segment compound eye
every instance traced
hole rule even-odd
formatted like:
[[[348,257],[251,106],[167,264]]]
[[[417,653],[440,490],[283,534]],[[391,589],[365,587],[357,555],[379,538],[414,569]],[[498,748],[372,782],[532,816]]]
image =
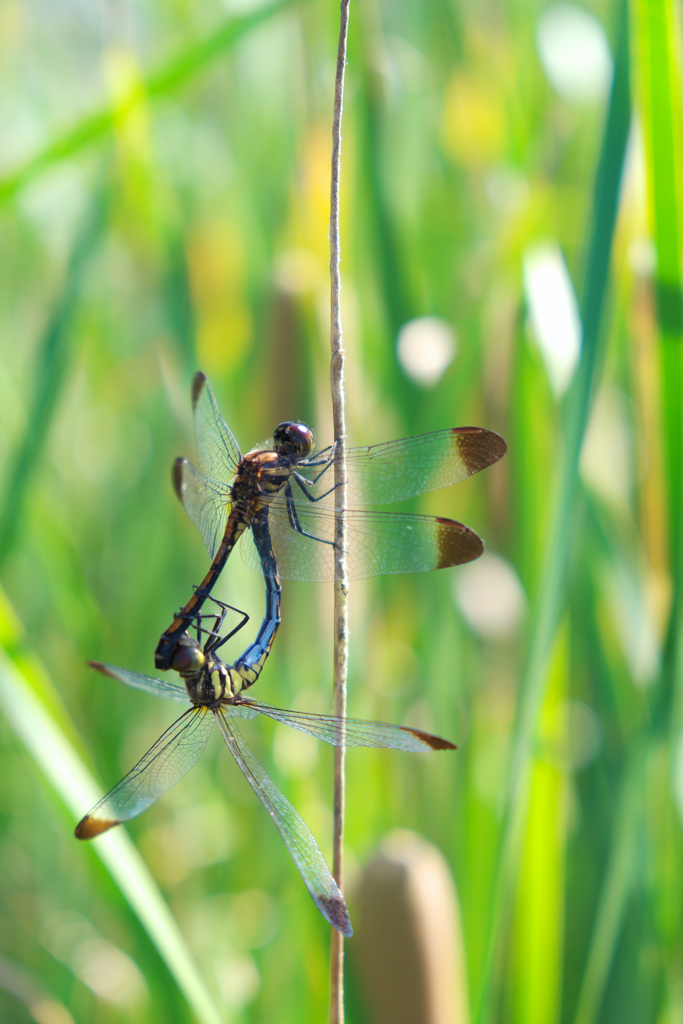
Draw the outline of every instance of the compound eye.
[[[294,453],[307,453],[312,451],[314,447],[314,433],[306,424],[286,421],[276,427],[273,436],[276,449],[283,454]]]
[[[187,675],[196,673],[202,666],[205,660],[204,655],[195,640],[185,634],[180,640],[170,662],[170,668],[182,675]]]

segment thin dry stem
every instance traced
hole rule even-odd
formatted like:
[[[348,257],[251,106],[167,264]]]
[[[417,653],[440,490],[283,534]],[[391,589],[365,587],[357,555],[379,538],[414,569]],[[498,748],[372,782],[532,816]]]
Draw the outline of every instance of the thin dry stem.
[[[343,453],[345,444],[344,351],[340,299],[341,286],[340,259],[339,200],[341,165],[341,130],[350,0],[342,0],[340,7],[340,27],[335,84],[331,178],[330,242],[331,307],[331,385],[335,442]],[[333,660],[334,714],[345,718],[346,712],[348,657],[348,584],[346,576],[346,543],[343,517],[339,516],[335,532],[336,555],[334,595],[334,641]],[[345,750],[343,743],[335,748],[334,773],[334,806],[333,873],[339,887],[343,892],[343,851]],[[333,928],[331,947],[331,983],[330,1024],[344,1024],[343,936]],[[344,460],[338,460],[335,465],[336,508],[346,507],[346,477]]]

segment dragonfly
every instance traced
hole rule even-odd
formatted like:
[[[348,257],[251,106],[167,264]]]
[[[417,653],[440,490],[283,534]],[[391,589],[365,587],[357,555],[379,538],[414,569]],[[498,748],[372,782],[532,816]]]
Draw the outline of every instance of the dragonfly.
[[[255,546],[259,553],[266,589],[266,613],[255,639],[230,667],[230,671],[239,678],[241,691],[253,685],[257,680],[270,653],[275,636],[281,621],[281,598],[282,588],[269,535],[267,519],[259,516],[252,525]],[[214,617],[214,627],[208,633],[209,652],[213,654],[246,625],[249,617],[246,613],[209,595],[208,599],[220,608],[221,612],[216,616],[195,610],[192,619],[200,638],[203,631],[201,625],[202,619]],[[201,668],[204,660],[200,643],[184,632],[179,638],[173,652],[170,666],[185,678]],[[237,625],[224,636],[220,636],[220,629],[228,610],[236,612],[241,618]]]
[[[126,685],[171,700],[190,705],[143,756],[132,770],[82,818],[75,830],[76,837],[87,841],[140,814],[186,775],[202,754],[215,723],[238,766],[273,820],[313,900],[325,919],[347,937],[353,932],[344,899],[308,827],[292,805],[276,787],[243,738],[236,724],[241,718],[253,718],[259,714],[336,746],[387,748],[410,751],[456,750],[450,741],[415,728],[276,708],[243,695],[251,684],[248,675],[234,665],[226,665],[215,653],[222,641],[217,624],[201,645],[201,621],[196,620],[197,640],[185,632],[179,643],[185,665],[180,673],[184,686],[99,662],[88,662],[93,669]]]
[[[250,567],[282,578],[320,582],[335,580],[335,532],[340,516],[344,516],[346,571],[348,580],[450,567],[473,560],[483,553],[483,540],[463,523],[440,517],[353,509],[354,505],[380,505],[396,502],[458,482],[493,464],[505,454],[508,445],[496,432],[476,427],[456,427],[367,447],[351,447],[342,452],[338,444],[315,451],[313,431],[304,424],[287,421],[275,427],[272,448],[254,449],[243,457],[235,438],[222,417],[208,380],[200,371],[193,380],[192,400],[199,467],[180,457],[173,466],[173,486],[188,515],[200,531],[213,562],[203,580],[163,634],[154,653],[156,669],[172,669],[178,641],[202,607],[238,540],[243,558]],[[333,507],[335,465],[344,459],[349,509]],[[263,629],[273,632],[279,624],[267,608]]]

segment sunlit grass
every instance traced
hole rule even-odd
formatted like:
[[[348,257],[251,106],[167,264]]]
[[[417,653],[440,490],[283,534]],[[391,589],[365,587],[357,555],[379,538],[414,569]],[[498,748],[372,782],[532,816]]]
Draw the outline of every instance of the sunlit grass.
[[[617,64],[616,90],[581,99],[548,70],[548,12],[514,2],[484,8],[398,2],[352,8],[342,189],[343,283],[350,444],[470,423],[497,429],[510,443],[507,458],[481,476],[413,503],[415,510],[464,520],[504,562],[489,564],[490,606],[514,568],[524,594],[508,628],[474,614],[477,575],[456,587],[459,570],[360,583],[352,587],[350,715],[416,723],[447,735],[461,746],[449,761],[356,750],[348,756],[348,903],[355,928],[360,875],[390,828],[410,827],[442,849],[458,887],[472,1017],[529,1024],[666,1021],[680,1015],[681,881],[680,643],[681,601],[680,41],[674,5],[632,0],[626,41],[622,0],[590,7]],[[118,836],[106,871],[71,832],[97,795],[82,788],[86,774],[113,785],[168,723],[155,703],[92,676],[83,663],[93,657],[149,673],[158,634],[206,570],[206,553],[172,493],[168,472],[175,455],[194,456],[188,386],[197,367],[209,374],[228,422],[245,452],[285,418],[302,417],[329,441],[327,233],[332,76],[338,9],[311,0],[228,15],[219,6],[141,5],[128,25],[56,18],[47,30],[38,7],[9,2],[0,17],[7,48],[0,127],[18,158],[2,162],[0,448],[3,466],[0,525],[3,585],[26,633],[3,634],[0,772],[0,955],[21,967],[77,1021],[180,1021],[204,1019],[286,1023],[325,1019],[328,935],[266,816],[216,745],[176,789]],[[257,696],[278,705],[329,711],[331,596],[323,586],[285,585],[282,628]],[[522,267],[540,245],[561,256],[580,303],[584,332],[583,362],[562,400],[537,345]],[[267,724],[249,723],[249,742],[330,855],[331,758],[325,749],[297,757]],[[430,386],[413,380],[395,356],[396,333],[408,318],[439,317],[455,337],[456,357]],[[144,983],[117,1003],[89,985],[83,959],[95,942],[126,955]],[[251,614],[250,639],[263,611],[260,579],[238,563],[228,567],[219,592]],[[349,1024],[371,1020],[351,939],[347,975]],[[23,1020],[16,996],[0,991],[2,1019]],[[239,635],[226,653],[238,654],[248,639]],[[157,923],[139,925],[145,904]]]
[[[167,905],[139,854],[124,831],[120,830],[97,842],[95,850],[141,921],[198,1020],[206,1024],[216,1024],[221,1018]],[[75,817],[102,795],[83,762],[41,699],[40,694],[3,650],[0,662],[0,703],[4,715],[44,775],[46,780]]]

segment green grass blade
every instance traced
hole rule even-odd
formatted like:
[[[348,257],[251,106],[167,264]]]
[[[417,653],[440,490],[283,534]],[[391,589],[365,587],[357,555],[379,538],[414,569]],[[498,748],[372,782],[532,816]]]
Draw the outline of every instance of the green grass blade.
[[[681,332],[681,262],[680,243],[681,233],[680,214],[683,189],[680,177],[682,162],[682,116],[680,60],[676,6],[666,0],[632,0],[632,12],[637,93],[643,129],[648,180],[648,201],[650,218],[657,250],[656,280],[658,291],[658,315],[663,336],[679,336]]]
[[[572,640],[566,617],[553,649],[547,687],[538,729],[540,756],[536,752],[530,768],[529,803],[515,901],[514,933],[515,963],[512,990],[515,1010],[511,1018],[527,1024],[548,1024],[558,1019],[562,998],[562,965],[564,949],[567,842],[567,806],[569,779],[567,770],[541,759],[565,731],[564,717],[570,679],[569,656]]]
[[[622,921],[633,879],[639,805],[642,797],[642,784],[645,763],[642,741],[634,746],[626,766],[623,786],[612,834],[612,847],[599,902],[575,1016],[573,1024],[592,1024],[598,1019],[611,964],[613,959]]]
[[[220,1024],[221,1017],[193,961],[182,934],[152,876],[127,834],[120,828],[96,840],[94,849],[144,927],[200,1024]],[[0,647],[0,706],[10,724],[56,793],[77,819],[100,798],[101,791],[67,738],[27,680],[4,649]]]
[[[683,511],[683,353],[681,345],[683,310],[681,291],[681,254],[683,183],[683,104],[681,98],[681,62],[679,28],[676,6],[664,0],[633,0],[634,47],[638,102],[643,129],[647,175],[647,193],[650,225],[657,251],[656,284],[658,325],[661,344],[661,382],[662,434],[665,457],[671,563],[674,567],[674,590],[663,673],[656,717],[659,727],[667,728],[683,685],[683,669],[680,650],[680,632],[683,613],[680,594],[683,583],[683,551],[680,541],[680,524]]]
[[[615,72],[594,192],[594,215],[589,246],[582,305],[583,345],[580,366],[566,400],[565,445],[558,501],[555,508],[543,575],[536,599],[535,610],[525,669],[522,680],[512,745],[512,755],[494,886],[490,929],[477,1019],[482,1024],[488,1024],[495,1012],[501,980],[505,926],[518,861],[527,801],[529,760],[538,717],[546,686],[548,665],[565,598],[566,582],[580,496],[578,466],[600,354],[600,331],[629,125],[630,113],[627,5],[621,2]]]
[[[11,174],[0,180],[0,205],[13,197],[24,185],[50,167],[96,141],[112,129],[113,125],[133,109],[143,97],[151,98],[169,93],[203,69],[215,58],[228,50],[250,31],[280,11],[290,7],[295,0],[279,0],[279,2],[267,4],[257,10],[228,20],[220,28],[205,39],[176,56],[146,80],[140,88],[134,88],[118,102],[85,118],[76,126],[57,138]]]
[[[681,98],[680,42],[676,5],[667,0],[633,0],[632,7],[637,94],[645,148],[649,218],[657,253],[656,282],[658,320],[662,344],[663,419],[669,495],[669,513],[674,564],[678,564],[679,525],[683,503],[682,491],[683,481],[683,419],[682,396],[683,357],[680,343],[683,326],[683,307],[681,289],[681,216],[683,193],[683,106]]]
[[[26,432],[11,459],[3,487],[3,502],[0,513],[0,567],[12,549],[21,520],[21,511],[31,477],[40,457],[65,378],[69,355],[70,329],[77,304],[84,272],[101,237],[106,222],[107,200],[103,191],[97,197],[76,239],[67,270],[62,291],[51,315],[38,350],[36,362],[36,387],[32,405],[27,414]]]

